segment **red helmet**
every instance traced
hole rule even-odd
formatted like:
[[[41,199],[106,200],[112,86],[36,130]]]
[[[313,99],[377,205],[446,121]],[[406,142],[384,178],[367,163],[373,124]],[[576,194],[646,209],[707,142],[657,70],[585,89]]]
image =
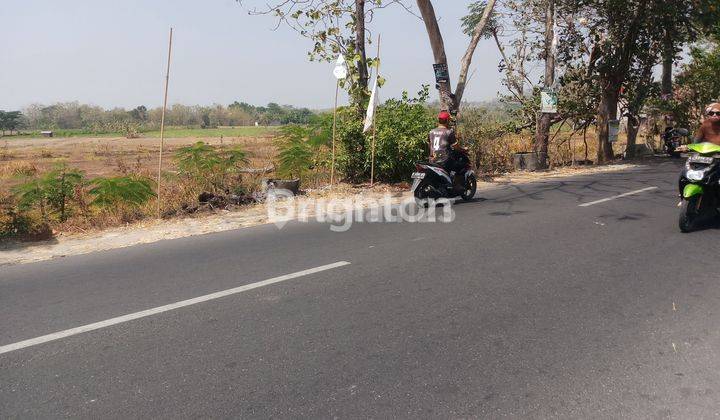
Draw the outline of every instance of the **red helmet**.
[[[449,121],[451,117],[449,113],[445,111],[441,111],[438,115],[438,120],[441,122],[447,122]]]

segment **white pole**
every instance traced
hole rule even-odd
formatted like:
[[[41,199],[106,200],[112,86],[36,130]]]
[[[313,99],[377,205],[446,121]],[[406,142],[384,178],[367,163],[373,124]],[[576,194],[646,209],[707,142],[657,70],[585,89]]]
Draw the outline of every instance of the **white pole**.
[[[167,65],[165,82],[164,99],[161,118],[160,139],[160,146],[158,166],[157,185],[157,210],[158,218],[162,217],[161,216],[161,176],[163,155],[164,139],[164,131],[165,117],[167,105],[169,79],[172,47],[173,27],[170,28],[168,54]]]

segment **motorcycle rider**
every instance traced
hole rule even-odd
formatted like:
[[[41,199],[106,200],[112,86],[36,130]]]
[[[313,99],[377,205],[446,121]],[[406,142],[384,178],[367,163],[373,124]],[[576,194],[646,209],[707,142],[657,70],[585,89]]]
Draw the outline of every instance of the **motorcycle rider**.
[[[452,157],[453,146],[458,142],[454,130],[449,127],[451,115],[447,112],[443,111],[438,114],[438,127],[430,131],[428,137],[430,153],[430,161],[444,168],[449,173],[456,170],[454,161]]]
[[[705,109],[705,117],[700,127],[694,136],[694,140],[696,143],[703,142],[709,142],[720,145],[720,103],[712,103]]]
[[[701,125],[694,135],[693,138],[694,143],[709,142],[720,146],[720,103],[716,103],[709,104],[705,111],[705,117],[702,122]],[[679,151],[686,151],[688,150],[687,146],[680,146]]]

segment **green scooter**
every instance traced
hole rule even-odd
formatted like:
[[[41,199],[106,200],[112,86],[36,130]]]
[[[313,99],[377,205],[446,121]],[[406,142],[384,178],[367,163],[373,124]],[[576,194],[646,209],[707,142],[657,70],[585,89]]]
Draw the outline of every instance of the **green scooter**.
[[[690,232],[717,220],[718,216],[718,206],[720,202],[720,145],[705,142],[703,143],[691,144],[687,146],[690,153],[679,181],[679,188],[682,199],[680,204],[681,210],[679,221],[679,227],[682,232]]]

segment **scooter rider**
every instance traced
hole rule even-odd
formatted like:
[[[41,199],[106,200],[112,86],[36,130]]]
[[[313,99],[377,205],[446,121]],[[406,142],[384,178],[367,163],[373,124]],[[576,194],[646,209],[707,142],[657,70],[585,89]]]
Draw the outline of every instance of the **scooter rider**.
[[[705,117],[702,122],[701,125],[694,135],[693,138],[694,143],[709,142],[720,146],[720,103],[712,103],[705,109]],[[687,146],[680,146],[679,151],[688,151]]]
[[[430,131],[429,136],[430,161],[441,166],[448,172],[455,170],[452,155],[452,148],[457,142],[455,131],[449,127],[451,115],[447,112],[443,111],[438,114],[438,127]]]
[[[700,127],[694,136],[694,140],[696,143],[703,142],[708,142],[720,145],[720,103],[712,103],[705,109],[705,117]]]

